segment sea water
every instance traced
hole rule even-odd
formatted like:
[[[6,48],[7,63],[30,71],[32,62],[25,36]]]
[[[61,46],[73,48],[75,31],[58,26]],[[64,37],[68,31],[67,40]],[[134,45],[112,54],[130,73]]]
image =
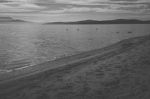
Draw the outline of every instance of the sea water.
[[[133,37],[139,36],[146,35],[150,34],[150,25],[144,24],[121,24],[117,25],[113,24],[109,25],[50,25],[31,23],[7,23],[5,24],[0,24],[0,69],[5,69],[22,67],[35,65],[41,63],[48,61],[57,59],[57,58],[75,54],[86,51],[94,49],[102,48],[103,47],[108,46],[121,40]]]

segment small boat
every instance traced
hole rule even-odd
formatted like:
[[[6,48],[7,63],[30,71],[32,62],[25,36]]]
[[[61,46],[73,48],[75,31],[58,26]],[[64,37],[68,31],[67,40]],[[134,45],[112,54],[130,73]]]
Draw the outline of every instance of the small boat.
[[[127,32],[130,34],[133,32],[129,31]]]

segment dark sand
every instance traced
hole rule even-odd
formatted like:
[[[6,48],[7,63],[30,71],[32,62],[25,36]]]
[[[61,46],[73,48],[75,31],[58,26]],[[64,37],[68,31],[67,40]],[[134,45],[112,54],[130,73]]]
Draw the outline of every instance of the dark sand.
[[[13,73],[3,74],[0,75],[0,99],[150,99],[150,36],[144,36],[142,37],[138,37],[124,40],[115,44],[102,49],[95,50],[68,57],[51,62],[47,62],[39,65],[22,70],[18,71],[14,71]]]

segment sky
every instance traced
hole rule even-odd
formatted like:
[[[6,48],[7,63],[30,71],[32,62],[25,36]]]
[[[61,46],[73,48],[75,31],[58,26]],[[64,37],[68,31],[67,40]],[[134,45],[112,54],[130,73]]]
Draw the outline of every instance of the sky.
[[[21,19],[29,21],[40,22],[46,22],[65,21],[69,21],[84,20],[88,19],[99,20],[103,20],[122,19],[135,19],[150,20],[150,0],[0,0],[0,16],[10,16],[14,18]]]

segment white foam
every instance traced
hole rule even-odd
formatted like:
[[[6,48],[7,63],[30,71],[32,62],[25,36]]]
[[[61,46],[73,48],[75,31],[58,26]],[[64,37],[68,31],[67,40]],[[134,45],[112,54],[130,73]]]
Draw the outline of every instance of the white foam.
[[[19,68],[13,69],[16,70],[20,70],[33,66],[31,65],[27,66],[26,66]]]
[[[14,71],[12,70],[0,70],[0,73],[8,73]]]

